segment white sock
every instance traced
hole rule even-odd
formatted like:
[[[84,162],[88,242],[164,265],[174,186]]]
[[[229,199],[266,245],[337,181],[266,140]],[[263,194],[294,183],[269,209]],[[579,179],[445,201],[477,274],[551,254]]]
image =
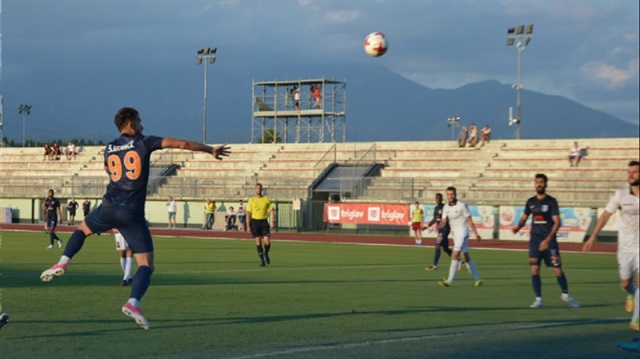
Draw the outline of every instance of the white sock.
[[[71,258],[68,257],[64,255],[62,256],[61,257],[58,263],[59,264],[65,264],[65,265],[69,263]]]
[[[467,264],[467,266],[471,272],[471,273],[474,278],[474,280],[478,281],[481,280],[481,279],[477,270],[477,268],[473,260],[471,260],[465,264]]]
[[[132,257],[126,257],[125,262],[124,269],[123,267],[124,273],[124,279],[126,280],[130,278],[131,278],[131,273],[132,269],[133,259]]]
[[[139,307],[140,305],[140,303],[138,299],[134,298],[129,298],[128,301],[128,303],[135,307]]]
[[[450,283],[452,283],[454,279],[457,272],[457,268],[459,263],[459,260],[452,260],[450,266],[449,275],[447,281]]]
[[[125,264],[126,258],[122,258],[121,256],[120,260],[121,268],[123,271],[124,273],[125,269]]]
[[[639,319],[639,288],[636,287],[636,288],[634,296],[634,308],[633,315],[632,319],[637,320]]]

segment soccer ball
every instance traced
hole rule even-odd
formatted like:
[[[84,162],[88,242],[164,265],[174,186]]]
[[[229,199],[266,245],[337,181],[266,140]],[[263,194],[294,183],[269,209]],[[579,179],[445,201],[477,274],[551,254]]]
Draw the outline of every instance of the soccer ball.
[[[365,38],[364,45],[364,49],[367,54],[374,57],[379,57],[386,53],[388,46],[386,39],[384,34],[380,32],[375,32],[370,34]]]

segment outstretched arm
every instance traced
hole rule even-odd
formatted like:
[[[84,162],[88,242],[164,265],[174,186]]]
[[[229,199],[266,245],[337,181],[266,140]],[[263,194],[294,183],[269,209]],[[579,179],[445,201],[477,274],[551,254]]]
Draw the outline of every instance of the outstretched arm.
[[[229,156],[231,152],[229,147],[226,143],[222,145],[212,147],[205,144],[189,141],[181,139],[171,138],[164,138],[162,142],[162,148],[175,148],[184,149],[192,151],[204,152],[212,154],[216,159],[221,160],[223,156]]]

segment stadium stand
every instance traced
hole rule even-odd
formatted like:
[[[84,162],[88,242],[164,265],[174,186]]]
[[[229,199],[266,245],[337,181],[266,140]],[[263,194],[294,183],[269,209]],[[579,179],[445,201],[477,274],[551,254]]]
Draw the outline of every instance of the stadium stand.
[[[267,194],[275,199],[286,200],[310,197],[312,187],[332,164],[363,168],[377,163],[382,169],[372,175],[349,180],[359,188],[349,195],[348,200],[361,201],[404,202],[416,200],[432,203],[434,195],[452,185],[458,188],[459,196],[472,204],[520,204],[533,193],[532,180],[535,173],[542,172],[550,177],[549,192],[557,196],[563,205],[595,206],[605,204],[613,189],[624,186],[627,162],[638,158],[639,142],[637,138],[610,139],[580,139],[579,143],[589,149],[578,167],[570,167],[567,156],[575,139],[543,140],[495,140],[481,148],[458,148],[453,141],[380,142],[372,143],[232,144],[232,157],[216,162],[208,154],[176,150],[156,151],[152,157],[154,185],[149,188],[151,197],[210,198],[219,200],[245,198],[253,195],[255,182],[263,183]],[[0,148],[0,198],[40,198],[52,187],[62,197],[100,197],[109,179],[105,174],[101,147],[89,147],[75,160],[43,161],[40,148]]]

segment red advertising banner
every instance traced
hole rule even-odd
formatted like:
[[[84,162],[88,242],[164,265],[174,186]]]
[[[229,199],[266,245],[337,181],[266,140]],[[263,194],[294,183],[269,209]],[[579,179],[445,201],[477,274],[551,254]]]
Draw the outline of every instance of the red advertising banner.
[[[323,217],[325,222],[332,223],[340,223],[382,225],[390,225],[407,226],[409,222],[409,205],[385,204],[363,204],[359,203],[355,204],[343,203],[326,203],[324,207],[324,212]]]

